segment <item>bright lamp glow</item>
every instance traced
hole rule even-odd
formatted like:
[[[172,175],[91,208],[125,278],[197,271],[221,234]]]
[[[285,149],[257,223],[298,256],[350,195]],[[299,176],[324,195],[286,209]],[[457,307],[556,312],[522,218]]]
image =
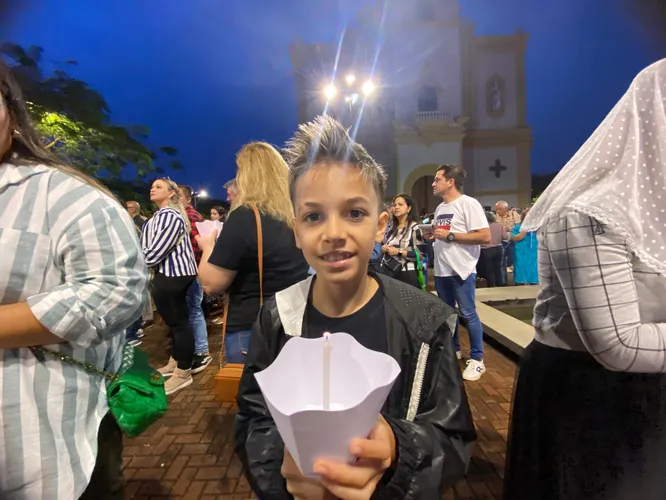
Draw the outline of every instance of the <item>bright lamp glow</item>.
[[[335,86],[333,85],[328,85],[324,90],[325,95],[327,99],[331,99],[335,96],[337,92]]]
[[[197,195],[197,197],[202,198],[207,198],[208,196],[208,194],[206,190],[201,190]]]
[[[355,81],[356,79],[354,75],[352,74],[348,74],[346,77],[346,83],[351,86]]]
[[[365,95],[369,95],[370,94],[375,90],[375,85],[370,81],[366,81],[368,82],[365,82],[362,88]]]

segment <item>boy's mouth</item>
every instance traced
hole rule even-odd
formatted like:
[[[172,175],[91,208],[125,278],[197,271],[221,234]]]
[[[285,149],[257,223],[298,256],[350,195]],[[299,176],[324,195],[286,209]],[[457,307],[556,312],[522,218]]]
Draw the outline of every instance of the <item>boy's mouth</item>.
[[[327,262],[341,262],[350,259],[353,255],[349,252],[328,252],[320,257]]]

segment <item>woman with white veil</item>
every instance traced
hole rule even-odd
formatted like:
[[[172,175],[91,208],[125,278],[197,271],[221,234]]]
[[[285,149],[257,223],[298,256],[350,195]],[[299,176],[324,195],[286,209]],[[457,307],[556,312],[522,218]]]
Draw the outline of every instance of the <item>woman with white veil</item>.
[[[523,356],[515,386],[505,478],[504,500],[592,499],[664,498],[666,488],[666,323],[666,58],[643,70],[605,120],[558,175],[532,209],[523,226],[524,231],[537,231],[540,287],[534,314],[535,338]]]

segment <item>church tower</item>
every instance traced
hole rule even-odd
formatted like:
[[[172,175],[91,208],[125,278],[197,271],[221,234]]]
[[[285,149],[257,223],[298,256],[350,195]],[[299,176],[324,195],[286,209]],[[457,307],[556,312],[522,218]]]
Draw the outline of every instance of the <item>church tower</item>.
[[[465,192],[488,206],[503,198],[515,207],[527,204],[530,198],[529,153],[532,135],[526,123],[524,54],[528,36],[519,31],[513,35],[487,37],[475,35],[473,26],[460,19],[457,0],[379,0],[370,8],[360,13],[354,26],[348,29],[338,51],[338,44],[294,44],[291,49],[299,101],[299,121],[305,121],[325,111],[341,120],[378,161],[385,165],[389,174],[389,195],[405,192],[412,195],[419,210],[432,211],[441,200],[432,196],[432,182],[437,165],[444,163],[462,164],[469,172]]]

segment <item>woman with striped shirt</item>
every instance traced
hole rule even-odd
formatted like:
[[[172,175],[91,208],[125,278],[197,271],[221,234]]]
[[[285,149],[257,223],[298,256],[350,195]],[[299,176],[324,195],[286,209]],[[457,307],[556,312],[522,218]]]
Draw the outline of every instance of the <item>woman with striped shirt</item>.
[[[7,67],[0,62],[0,498],[15,500],[123,499],[122,434],[113,416],[109,413],[104,378],[43,352],[33,351],[32,346],[44,347],[111,373],[121,366],[124,330],[142,313],[148,275],[134,225],[126,211],[101,184],[66,165],[45,148],[28,116],[26,105]]]
[[[197,275],[197,268],[191,243],[188,235],[190,231],[188,219],[179,200],[178,186],[168,178],[155,180],[150,191],[150,199],[160,208],[144,226],[141,241],[147,265],[153,269],[155,273],[152,283],[152,295],[158,312],[170,328],[172,343],[172,354],[167,365],[159,369],[164,377],[170,377],[165,384],[166,395],[171,394],[192,384],[191,369],[194,353],[194,337],[189,321],[186,299],[187,290]]]

